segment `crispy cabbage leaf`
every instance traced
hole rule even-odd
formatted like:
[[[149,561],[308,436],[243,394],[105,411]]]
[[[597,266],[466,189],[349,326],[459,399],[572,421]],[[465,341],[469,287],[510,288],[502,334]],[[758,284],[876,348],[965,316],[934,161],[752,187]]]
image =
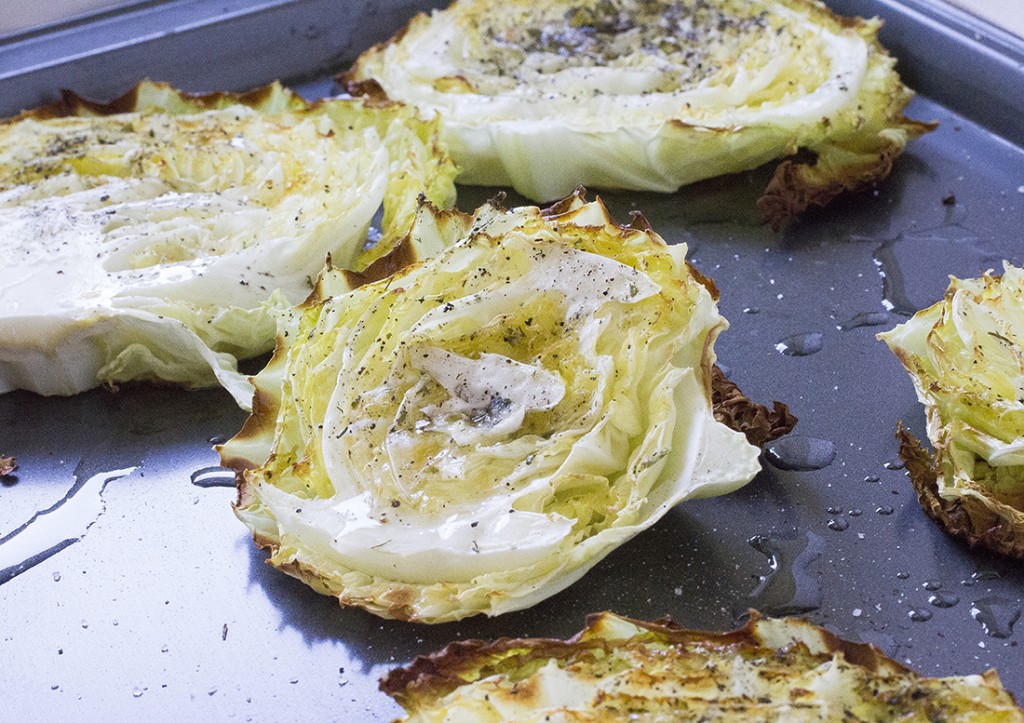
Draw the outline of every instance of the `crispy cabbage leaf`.
[[[257,543],[272,550],[271,563],[339,600],[386,617],[439,623],[479,613],[493,615],[530,606],[568,586],[606,555],[686,498],[725,493],[748,482],[759,470],[758,449],[712,416],[711,379],[714,340],[726,326],[707,286],[685,261],[685,246],[669,246],[648,229],[614,225],[603,206],[577,195],[544,212],[531,206],[507,211],[487,204],[473,218],[423,205],[412,235],[427,247],[451,246],[427,261],[372,284],[336,296],[333,271],[324,275],[317,293],[284,322],[278,350],[267,368],[256,377],[257,403],[242,432],[219,449],[224,464],[239,471],[237,516],[251,528]]]
[[[407,710],[406,723],[464,720],[485,723],[507,721],[715,720],[860,721],[907,720],[1024,721],[1024,715],[993,669],[981,675],[941,678],[919,676],[870,645],[843,640],[822,628],[797,619],[767,619],[754,614],[743,628],[723,633],[686,630],[669,621],[643,622],[605,612],[590,616],[584,629],[571,639],[512,639],[459,641],[390,673],[381,681],[381,687]]]
[[[887,343],[911,375],[919,400],[925,406],[928,436],[935,451],[933,460],[905,430],[899,430],[902,452],[925,510],[970,545],[981,545],[1014,557],[1024,558],[1024,271],[1005,262],[1003,276],[985,275],[981,278],[964,280],[953,278],[943,300],[879,337]]]
[[[460,183],[510,186],[530,198],[543,202],[566,195],[576,186],[670,192],[693,181],[754,168],[784,157],[758,204],[765,219],[777,226],[844,191],[863,187],[885,177],[908,141],[933,127],[907,119],[902,112],[913,95],[894,72],[894,61],[876,40],[881,21],[844,18],[809,0],[457,0],[447,9],[419,15],[390,40],[367,51],[342,78],[351,91],[401,100],[442,117],[444,135],[461,170]]]
[[[19,388],[46,394],[73,394],[98,385],[143,379],[193,386],[224,385],[244,408],[249,406],[253,388],[237,369],[237,360],[271,351],[276,333],[275,311],[303,301],[329,254],[336,266],[366,274],[387,255],[411,259],[416,251],[403,245],[421,193],[443,207],[454,202],[454,168],[437,140],[436,124],[422,121],[408,107],[348,100],[309,103],[277,84],[243,95],[187,96],[163,84],[146,82],[112,104],[95,104],[68,93],[62,102],[0,122],[0,253],[8,264],[0,291],[0,393]],[[379,243],[364,249],[370,223],[379,223]]]

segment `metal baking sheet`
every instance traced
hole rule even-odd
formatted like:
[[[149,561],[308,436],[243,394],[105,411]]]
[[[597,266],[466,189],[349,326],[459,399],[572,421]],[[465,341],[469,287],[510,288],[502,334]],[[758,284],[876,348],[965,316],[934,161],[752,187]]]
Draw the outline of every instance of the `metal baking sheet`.
[[[0,483],[0,682],[8,693],[0,718],[11,720],[387,720],[401,711],[377,689],[377,679],[390,668],[460,637],[571,636],[591,611],[608,610],[645,619],[670,615],[685,626],[726,630],[751,606],[772,614],[798,614],[851,639],[867,641],[927,675],[966,674],[996,666],[1006,686],[1023,701],[1024,571],[1019,563],[968,549],[943,534],[922,512],[897,460],[893,431],[899,419],[923,437],[925,421],[905,372],[874,335],[941,297],[949,275],[974,276],[1007,260],[1024,265],[1020,236],[1024,223],[1024,44],[951,9],[929,3],[835,1],[840,12],[886,17],[885,42],[901,60],[901,70],[919,92],[908,114],[941,122],[938,130],[910,144],[891,177],[874,190],[843,199],[779,234],[759,224],[751,209],[765,174],[756,172],[703,183],[672,195],[602,194],[619,218],[639,208],[668,241],[690,243],[692,259],[722,290],[721,309],[733,324],[717,344],[721,362],[754,400],[785,400],[800,418],[791,450],[779,449],[752,484],[726,497],[684,504],[605,560],[573,587],[525,612],[432,627],[386,621],[338,605],[269,567],[229,509],[234,494],[209,445],[237,431],[245,416],[218,390],[195,392],[131,386],[64,399],[13,393],[0,396],[0,452],[18,457],[17,477]],[[369,2],[335,22],[320,2],[267,3],[263,17],[319,27],[332,45],[302,68],[287,71],[309,95],[331,92],[329,69],[402,21]],[[191,64],[209,71],[201,82],[212,88],[230,76],[263,83],[282,50],[226,70],[217,60],[216,43],[231,43],[233,21],[273,36],[282,26],[250,12],[205,25]],[[174,65],[162,52],[108,49],[85,27],[75,27],[100,50],[80,61],[115,85]],[[37,63],[34,72],[1,64],[0,98],[17,88],[43,100],[63,82]],[[460,189],[460,206],[468,210],[492,194],[493,189]],[[0,58],[12,56],[24,36],[0,45]],[[291,64],[307,45],[301,43],[287,52]],[[125,66],[120,52],[130,52],[138,64]],[[82,79],[71,62],[67,78]]]

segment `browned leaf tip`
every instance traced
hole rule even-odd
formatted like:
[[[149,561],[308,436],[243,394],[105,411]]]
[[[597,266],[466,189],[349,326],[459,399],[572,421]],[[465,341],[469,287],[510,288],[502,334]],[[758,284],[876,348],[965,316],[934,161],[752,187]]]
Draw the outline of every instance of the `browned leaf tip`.
[[[712,371],[712,394],[713,412],[716,419],[736,431],[743,433],[751,444],[762,447],[769,442],[791,432],[798,421],[785,404],[775,400],[771,411],[763,405],[754,402],[744,395],[737,385],[726,378],[720,369],[716,365]]]
[[[11,475],[17,468],[16,458],[0,455],[0,477]]]
[[[1011,520],[999,514],[1005,505],[993,499],[985,503],[973,497],[963,496],[944,498],[939,494],[939,474],[937,462],[913,435],[900,424],[895,435],[899,443],[899,456],[903,461],[922,508],[951,535],[965,541],[970,548],[981,547],[1015,558],[1024,559],[1024,530],[1013,524]]]
[[[362,98],[372,103],[386,103],[390,101],[386,92],[375,79],[359,80],[353,80],[346,74],[339,74],[336,78],[337,82],[354,98]]]

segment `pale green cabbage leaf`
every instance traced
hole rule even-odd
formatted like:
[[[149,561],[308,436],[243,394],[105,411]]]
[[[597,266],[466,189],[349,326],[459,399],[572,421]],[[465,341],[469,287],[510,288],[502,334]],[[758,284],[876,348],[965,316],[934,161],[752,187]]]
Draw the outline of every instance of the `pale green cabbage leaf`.
[[[270,562],[342,602],[383,616],[431,623],[525,608],[567,587],[607,554],[685,499],[729,492],[750,480],[759,469],[758,449],[713,417],[710,384],[714,339],[727,326],[702,278],[687,266],[684,246],[668,246],[649,229],[615,226],[602,205],[573,197],[553,209],[482,207],[473,218],[423,205],[412,235],[428,246],[449,247],[425,262],[347,293],[335,294],[336,272],[326,273],[315,295],[284,322],[277,354],[256,378],[257,404],[243,431],[220,449],[223,463],[239,471],[240,491],[235,513],[252,529],[256,542],[272,551]]]

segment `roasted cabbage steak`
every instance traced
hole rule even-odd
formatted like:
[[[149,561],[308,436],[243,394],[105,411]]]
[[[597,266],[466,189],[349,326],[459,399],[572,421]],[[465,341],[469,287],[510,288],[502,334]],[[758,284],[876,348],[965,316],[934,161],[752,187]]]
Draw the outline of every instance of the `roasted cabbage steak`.
[[[747,483],[759,471],[758,448],[714,417],[710,390],[715,338],[725,327],[708,282],[685,262],[686,246],[669,246],[643,223],[616,226],[600,202],[585,202],[579,193],[550,209],[483,207],[471,217],[422,205],[412,233],[424,247],[442,249],[438,255],[383,280],[337,295],[334,271],[322,276],[316,293],[284,322],[276,355],[255,380],[257,395],[253,413],[240,434],[220,448],[223,463],[239,473],[238,517],[252,529],[256,543],[271,550],[270,562],[347,605],[362,607],[384,617],[436,623],[525,608],[567,587],[607,554],[687,498],[725,493]]]
[[[68,93],[60,103],[0,122],[0,253],[6,266],[0,290],[0,393],[21,388],[48,395],[68,395],[101,385],[148,379],[193,387],[223,384],[244,408],[252,401],[252,387],[236,369],[237,361],[272,350],[276,331],[274,312],[304,300],[329,254],[336,266],[360,272],[396,250],[409,230],[420,193],[442,207],[454,203],[454,169],[437,138],[435,126],[401,105],[344,100],[309,103],[277,84],[242,95],[187,96],[163,84],[147,82],[110,104],[95,104]],[[378,243],[365,250],[370,222],[380,225]]]
[[[918,675],[870,645],[843,640],[824,629],[798,619],[769,619],[754,614],[743,628],[723,633],[686,630],[669,621],[649,623],[605,613],[590,616],[584,629],[570,640],[532,639],[467,640],[451,643],[447,648],[389,673],[380,686],[407,710],[406,723],[472,721],[476,723],[564,721],[928,721],[1024,721],[1024,714],[994,671],[958,677],[930,678]]]
[[[591,188],[674,191],[684,184],[780,161],[758,204],[763,216],[776,227],[845,191],[866,187],[885,177],[908,141],[933,127],[907,119],[903,112],[912,95],[894,70],[894,60],[876,40],[881,21],[839,17],[812,0],[458,0],[446,9],[418,15],[392,39],[367,51],[342,78],[352,93],[397,99],[442,117],[443,132],[467,184],[511,186],[534,201],[562,198],[579,183]]]
[[[1024,271],[1006,262],[1002,276],[988,274],[976,279],[952,279],[944,299],[892,330],[878,336],[888,344],[910,374],[919,400],[925,407],[928,437],[935,454],[930,454],[903,427],[899,430],[901,453],[925,511],[952,533],[973,546],[982,546],[1016,558],[1024,558]]]

